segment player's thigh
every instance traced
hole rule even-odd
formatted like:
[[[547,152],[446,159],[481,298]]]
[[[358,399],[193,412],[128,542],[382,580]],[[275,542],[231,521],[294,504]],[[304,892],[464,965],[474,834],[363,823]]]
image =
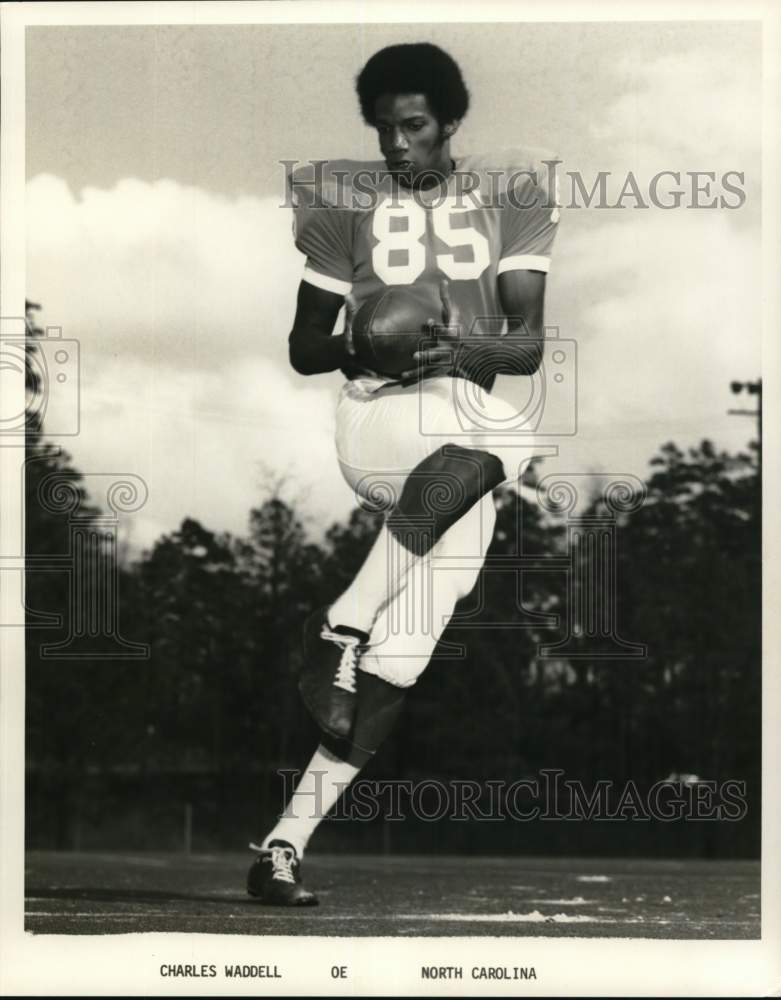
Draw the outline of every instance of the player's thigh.
[[[406,476],[426,458],[447,444],[486,451],[501,458],[507,482],[515,482],[538,450],[531,435],[513,430],[513,421],[518,422],[518,415],[509,403],[482,391],[460,379],[440,378],[427,380],[409,387],[394,386],[377,389],[377,383],[357,381],[347,384],[342,391],[336,413],[336,445],[341,470],[348,484],[365,500],[397,497]]]
[[[357,381],[343,387],[336,413],[336,444],[339,463],[344,478],[359,496],[366,500],[397,499],[406,478],[413,469],[441,445],[422,432],[421,406],[443,405],[444,399],[437,397],[432,399],[417,386],[393,386],[373,391],[365,387],[372,384]]]
[[[450,443],[490,453],[501,459],[505,474],[505,482],[514,482],[520,479],[532,458],[547,451],[540,448],[533,435],[524,429],[523,414],[509,402],[491,394],[465,379],[448,379],[436,380],[436,405],[421,409],[421,421],[423,432],[427,439],[437,447]]]

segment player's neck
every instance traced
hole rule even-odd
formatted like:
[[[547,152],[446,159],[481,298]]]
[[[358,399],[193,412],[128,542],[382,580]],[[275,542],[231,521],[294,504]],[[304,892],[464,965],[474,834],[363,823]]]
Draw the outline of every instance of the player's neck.
[[[455,169],[455,162],[451,156],[448,143],[442,147],[442,155],[435,164],[422,171],[418,178],[414,178],[411,185],[403,184],[414,189],[426,190],[445,184]]]

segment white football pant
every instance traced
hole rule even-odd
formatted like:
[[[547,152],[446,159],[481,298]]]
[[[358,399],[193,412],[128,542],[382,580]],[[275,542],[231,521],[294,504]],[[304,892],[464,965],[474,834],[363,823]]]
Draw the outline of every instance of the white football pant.
[[[367,378],[347,382],[342,388],[336,411],[336,445],[341,470],[346,480],[366,506],[368,502],[384,501],[386,505],[399,497],[406,477],[420,462],[447,443],[486,451],[501,458],[508,483],[517,481],[534,455],[540,453],[531,434],[523,430],[524,418],[508,402],[487,393],[465,379],[441,377],[407,387],[391,386],[383,388],[383,381]],[[497,512],[490,492],[445,532],[427,555],[416,561],[401,592],[380,611],[372,629],[368,650],[361,661],[361,669],[401,688],[413,685],[427,665],[439,639],[452,616],[456,603],[473,589],[492,538]]]

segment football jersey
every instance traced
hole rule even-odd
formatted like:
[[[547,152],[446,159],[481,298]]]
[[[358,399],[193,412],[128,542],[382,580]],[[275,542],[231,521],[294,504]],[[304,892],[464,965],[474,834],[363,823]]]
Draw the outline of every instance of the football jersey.
[[[541,151],[515,149],[491,156],[464,156],[454,160],[454,170],[443,183],[423,190],[404,188],[382,162],[314,161],[300,165],[288,174],[294,213],[295,246],[307,257],[302,280],[341,295],[352,292],[358,304],[389,285],[427,285],[437,300],[442,277],[449,278],[451,300],[458,309],[467,332],[491,332],[505,320],[498,294],[497,275],[510,270],[548,271],[559,215],[556,203],[556,157]]]

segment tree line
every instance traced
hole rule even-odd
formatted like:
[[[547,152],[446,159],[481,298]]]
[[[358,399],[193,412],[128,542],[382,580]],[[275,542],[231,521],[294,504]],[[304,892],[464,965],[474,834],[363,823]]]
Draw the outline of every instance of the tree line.
[[[730,455],[707,440],[685,449],[666,442],[651,459],[637,509],[614,515],[615,624],[624,639],[645,647],[644,655],[606,658],[593,638],[572,630],[571,604],[581,598],[596,553],[586,545],[573,549],[572,517],[526,501],[511,487],[496,491],[497,526],[477,588],[460,604],[432,662],[410,695],[397,730],[366,771],[367,777],[510,782],[554,768],[587,787],[599,779],[644,788],[675,773],[746,782],[746,819],[732,824],[549,824],[324,824],[321,845],[404,849],[600,851],[610,853],[754,853],[758,852],[761,736],[761,494],[757,448]],[[94,635],[79,635],[65,660],[42,651],[65,636],[73,593],[66,573],[38,568],[27,570],[27,836],[31,847],[179,847],[187,807],[194,821],[194,846],[243,848],[248,837],[257,837],[282,807],[280,770],[304,767],[317,739],[295,692],[301,625],[309,611],[334,599],[351,581],[379,530],[380,516],[359,508],[314,541],[294,504],[271,490],[249,513],[245,534],[218,532],[190,517],[139,556],[118,568],[119,628],[126,641],[148,647],[148,657],[101,657]],[[100,524],[101,510],[69,456],[47,439],[39,417],[27,422],[26,551],[31,556],[67,555],[72,545],[73,515],[42,503],[42,485],[52,474],[68,480],[79,497],[79,522]],[[597,492],[576,514],[580,524],[611,514]],[[519,542],[538,561],[513,573]],[[42,615],[63,615],[60,628],[40,625]],[[541,655],[540,648],[558,643],[565,653]],[[532,486],[545,469],[541,465],[528,473]]]

